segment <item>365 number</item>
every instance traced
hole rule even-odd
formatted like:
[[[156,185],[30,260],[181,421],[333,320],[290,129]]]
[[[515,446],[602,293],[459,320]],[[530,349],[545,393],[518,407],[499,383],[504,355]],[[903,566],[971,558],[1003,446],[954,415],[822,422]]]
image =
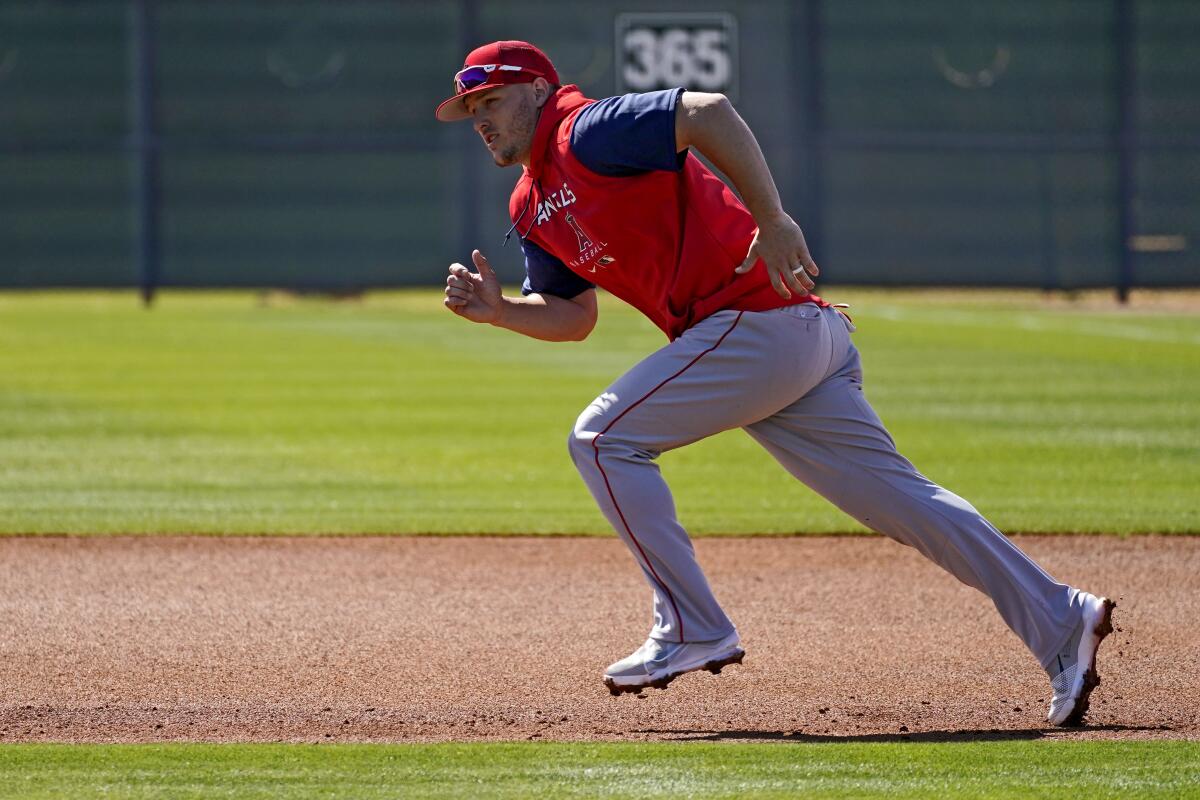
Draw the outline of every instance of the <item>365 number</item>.
[[[625,14],[618,18],[617,36],[618,52],[618,89],[626,91],[644,91],[681,86],[696,90],[731,93],[735,86],[736,27],[731,15],[680,16],[641,14]]]

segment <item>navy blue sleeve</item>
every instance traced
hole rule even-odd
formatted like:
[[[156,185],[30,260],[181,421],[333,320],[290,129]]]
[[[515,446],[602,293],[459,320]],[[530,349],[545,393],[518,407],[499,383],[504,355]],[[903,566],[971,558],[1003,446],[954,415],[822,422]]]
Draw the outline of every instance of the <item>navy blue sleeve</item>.
[[[608,98],[585,107],[576,118],[571,137],[571,152],[589,169],[601,175],[616,177],[630,176],[653,170],[676,171],[682,168],[687,153],[676,152],[675,129],[675,112],[684,89],[677,88]]]
[[[593,284],[575,274],[558,259],[534,243],[522,238],[521,243],[525,255],[526,277],[522,287],[522,295],[528,295],[532,293],[545,294],[570,299],[589,289],[594,288]]]

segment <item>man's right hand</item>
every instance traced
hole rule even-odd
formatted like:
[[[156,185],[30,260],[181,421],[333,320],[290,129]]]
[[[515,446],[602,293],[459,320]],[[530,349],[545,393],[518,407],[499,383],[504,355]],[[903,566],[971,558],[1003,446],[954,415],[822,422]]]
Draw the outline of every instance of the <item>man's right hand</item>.
[[[450,265],[445,294],[444,305],[454,313],[474,322],[485,323],[494,323],[499,319],[503,305],[500,282],[484,256],[479,250],[473,250],[472,259],[478,273],[469,272],[463,265],[457,263]]]

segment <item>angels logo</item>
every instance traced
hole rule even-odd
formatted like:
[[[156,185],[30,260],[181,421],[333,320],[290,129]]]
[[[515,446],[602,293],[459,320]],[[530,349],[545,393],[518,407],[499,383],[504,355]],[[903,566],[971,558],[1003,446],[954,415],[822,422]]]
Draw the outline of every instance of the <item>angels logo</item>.
[[[592,246],[592,241],[588,235],[584,232],[580,224],[573,214],[568,213],[565,217],[566,222],[573,230],[578,240],[579,250],[581,253],[587,248]]]
[[[561,189],[547,194],[544,199],[537,203],[536,224],[539,226],[548,221],[558,211],[576,202],[577,198],[564,180]]]
[[[582,268],[594,259],[596,263],[587,268],[589,272],[595,273],[598,268],[612,263],[615,259],[609,256],[604,256],[596,260],[603,248],[607,246],[606,242],[595,242],[583,228],[578,219],[573,214],[567,213],[564,219],[575,234],[580,253],[575,259],[568,260],[571,267]]]

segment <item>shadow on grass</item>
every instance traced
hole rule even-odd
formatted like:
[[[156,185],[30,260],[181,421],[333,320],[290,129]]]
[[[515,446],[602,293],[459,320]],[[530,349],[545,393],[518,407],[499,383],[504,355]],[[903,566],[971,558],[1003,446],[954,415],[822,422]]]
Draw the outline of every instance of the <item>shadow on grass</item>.
[[[1171,729],[1164,726],[1089,725],[1081,728],[1052,728],[953,730],[842,735],[807,733],[800,731],[774,731],[732,730],[716,731],[669,729],[639,729],[636,733],[661,735],[671,740],[685,741],[766,740],[803,743],[908,742],[959,742],[1033,740],[1045,738],[1053,734],[1088,731],[1121,732],[1144,731],[1163,731]]]

